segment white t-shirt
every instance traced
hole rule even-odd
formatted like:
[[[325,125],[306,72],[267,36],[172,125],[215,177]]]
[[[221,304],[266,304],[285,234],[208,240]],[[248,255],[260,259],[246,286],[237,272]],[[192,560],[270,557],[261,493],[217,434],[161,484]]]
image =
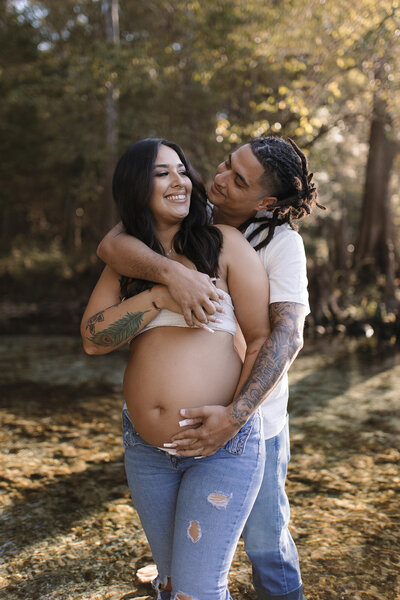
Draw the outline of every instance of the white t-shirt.
[[[270,303],[281,302],[294,302],[304,305],[308,314],[310,310],[308,301],[306,259],[303,241],[300,235],[286,223],[275,228],[273,237],[269,244],[257,252],[269,276],[270,294]],[[265,440],[279,434],[286,422],[287,414],[287,407],[289,394],[288,387],[288,377],[286,373],[261,405]],[[268,235],[268,228],[259,234],[249,243],[254,247]],[[250,225],[245,232],[245,238],[259,225],[255,223]],[[261,212],[256,216],[262,216]]]

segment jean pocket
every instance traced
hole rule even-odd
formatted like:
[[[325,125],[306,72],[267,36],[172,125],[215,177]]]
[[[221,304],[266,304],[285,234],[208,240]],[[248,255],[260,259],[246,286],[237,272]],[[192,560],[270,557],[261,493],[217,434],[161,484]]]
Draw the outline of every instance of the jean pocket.
[[[232,454],[238,455],[243,454],[249,437],[252,431],[255,420],[259,418],[257,413],[250,418],[234,437],[225,444],[224,450]]]
[[[132,447],[138,444],[147,444],[140,436],[136,431],[129,416],[128,412],[125,408],[122,412],[123,437],[123,444],[124,448]]]

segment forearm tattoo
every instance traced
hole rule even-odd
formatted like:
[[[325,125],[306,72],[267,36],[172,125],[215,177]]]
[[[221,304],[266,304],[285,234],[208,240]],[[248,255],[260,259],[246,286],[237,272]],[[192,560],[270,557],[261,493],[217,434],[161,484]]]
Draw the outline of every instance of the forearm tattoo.
[[[302,346],[304,320],[305,312],[304,306],[297,303],[282,302],[270,304],[271,334],[261,347],[249,377],[238,396],[233,402],[232,417],[234,424],[242,426],[262,402],[266,396],[270,392],[290,366]]]
[[[92,336],[87,338],[91,342],[97,345],[107,347],[116,347],[134,336],[139,329],[141,325],[144,314],[151,311],[149,310],[132,313],[128,313],[101,331],[95,332],[95,325],[97,323],[104,322],[104,311],[101,311],[89,319],[86,328]]]
[[[104,322],[104,314],[105,310],[99,312],[94,315],[87,321],[86,330],[90,330],[89,331],[92,336],[95,335],[96,331],[95,326],[96,323]],[[111,308],[117,305],[116,304],[111,307],[109,308]]]

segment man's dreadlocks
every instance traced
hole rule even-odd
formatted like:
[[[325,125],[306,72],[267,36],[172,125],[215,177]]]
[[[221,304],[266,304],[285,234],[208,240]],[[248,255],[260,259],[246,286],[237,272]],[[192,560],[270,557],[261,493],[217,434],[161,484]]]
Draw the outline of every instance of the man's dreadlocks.
[[[268,228],[268,235],[255,247],[256,251],[266,246],[272,239],[275,227],[287,222],[292,229],[297,229],[293,221],[299,221],[312,211],[315,205],[322,209],[326,209],[317,202],[318,195],[313,178],[313,173],[308,173],[308,165],[306,157],[293,140],[289,139],[287,141],[279,137],[268,136],[251,140],[250,145],[254,154],[265,170],[261,178],[261,184],[268,188],[268,193],[276,197],[276,202],[266,207],[271,215],[260,217],[252,217],[238,227],[243,233],[252,222],[259,224],[247,238],[249,242],[262,231]]]

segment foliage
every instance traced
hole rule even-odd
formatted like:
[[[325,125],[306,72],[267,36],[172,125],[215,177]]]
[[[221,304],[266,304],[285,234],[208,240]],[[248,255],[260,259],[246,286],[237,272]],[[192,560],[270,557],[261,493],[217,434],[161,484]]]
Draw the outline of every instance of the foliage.
[[[361,0],[357,5],[349,0],[285,0],[267,3],[256,0],[183,1],[153,0],[143,3],[120,1],[120,46],[114,46],[106,39],[104,3],[99,0],[2,0],[0,15],[0,44],[5,49],[0,64],[0,150],[3,158],[0,164],[0,206],[3,253],[20,246],[21,234],[45,249],[55,242],[66,252],[81,256],[93,251],[104,227],[102,219],[106,180],[106,99],[109,88],[119,89],[119,147],[122,152],[131,141],[150,136],[166,137],[180,143],[201,173],[209,179],[217,165],[234,147],[254,136],[273,133],[292,137],[308,152],[312,170],[316,171],[322,202],[331,209],[322,222],[318,216],[303,226],[311,267],[331,260],[334,270],[350,269],[357,240],[368,149],[368,137],[376,96],[386,105],[388,138],[399,143],[400,101],[400,4],[398,0]],[[397,231],[400,223],[400,197],[392,192],[392,214]],[[399,176],[399,158],[391,172],[393,191]]]

